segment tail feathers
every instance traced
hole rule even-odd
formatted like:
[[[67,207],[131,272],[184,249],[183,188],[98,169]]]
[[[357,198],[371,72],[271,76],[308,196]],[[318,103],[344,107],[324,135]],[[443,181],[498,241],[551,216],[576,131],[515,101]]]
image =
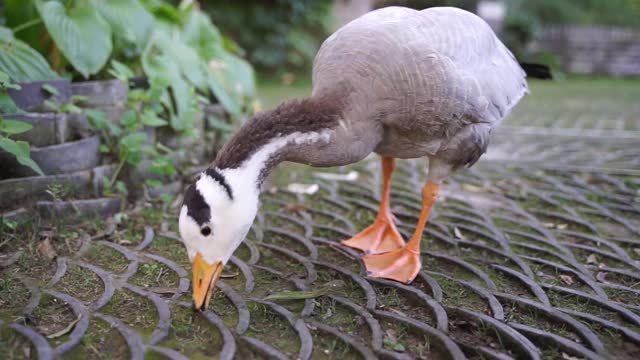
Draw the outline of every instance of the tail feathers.
[[[553,79],[551,68],[548,66],[543,64],[529,63],[520,63],[520,65],[525,72],[529,78],[534,78],[546,80],[550,80]]]

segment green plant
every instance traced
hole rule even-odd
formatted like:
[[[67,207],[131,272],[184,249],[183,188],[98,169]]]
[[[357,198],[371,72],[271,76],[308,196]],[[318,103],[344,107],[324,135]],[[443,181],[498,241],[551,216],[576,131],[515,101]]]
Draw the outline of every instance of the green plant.
[[[32,125],[21,121],[5,119],[0,115],[0,149],[1,149],[13,155],[20,164],[27,166],[40,175],[44,175],[38,164],[33,161],[30,156],[30,146],[28,142],[24,141],[15,141],[9,138],[11,136],[26,132],[32,129]],[[7,74],[1,71],[0,72],[0,98],[4,92],[5,94],[7,88],[19,89],[19,86],[11,83]]]
[[[148,144],[147,139],[147,134],[142,131],[144,127],[162,127],[170,124],[161,117],[165,109],[161,104],[163,92],[153,87],[146,90],[140,89],[130,89],[128,94],[127,111],[122,115],[119,124],[110,121],[103,112],[96,110],[86,110],[87,118],[94,129],[100,134],[103,141],[100,151],[117,159],[117,167],[110,179],[103,179],[103,186],[105,193],[109,195],[118,194],[125,196],[129,193],[123,181],[117,179],[126,165],[137,166],[145,156],[151,160],[150,171],[158,175],[169,176],[177,173],[168,157],[173,151],[160,143]],[[113,76],[127,83],[132,72],[126,65],[114,61],[110,70]],[[145,185],[152,187],[161,185],[160,181],[148,180]]]
[[[263,71],[283,70],[292,68],[303,69],[310,66],[320,43],[332,26],[331,22],[330,9],[331,2],[327,0],[252,0],[209,3],[203,2],[203,6],[214,22],[222,28],[224,32],[240,44],[247,52],[247,58]],[[240,53],[236,44],[232,42],[227,42],[224,47],[231,52]]]
[[[128,77],[143,74],[161,96],[161,103],[173,128],[181,131],[189,128],[197,105],[199,95],[209,98],[216,98],[235,119],[240,118],[251,109],[244,105],[252,103],[255,92],[255,88],[252,68],[247,62],[228,51],[224,44],[229,42],[200,10],[193,1],[185,0],[177,7],[158,0],[69,0],[65,1],[49,0],[6,0],[6,19],[18,38],[39,51],[47,57],[55,70],[65,72],[67,64],[74,70],[66,73],[74,78],[77,74],[83,77],[103,77],[113,74],[104,68],[110,58],[132,69]],[[21,75],[20,80],[33,80],[46,75],[33,72]],[[0,60],[0,69],[10,74],[14,80],[13,70]],[[0,38],[12,35],[10,31],[5,31]],[[47,71],[46,76],[55,77],[54,71]],[[51,45],[42,46],[43,42]]]
[[[38,80],[54,79],[59,77],[51,68],[43,56],[25,42],[15,38],[12,30],[0,25],[0,70],[11,75],[11,79],[15,81]]]

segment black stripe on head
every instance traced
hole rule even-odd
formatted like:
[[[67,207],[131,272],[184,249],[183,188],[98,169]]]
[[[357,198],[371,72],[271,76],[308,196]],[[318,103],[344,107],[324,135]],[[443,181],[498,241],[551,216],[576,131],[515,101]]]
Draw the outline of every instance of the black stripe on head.
[[[211,213],[209,205],[206,202],[200,191],[199,192],[194,184],[190,185],[185,194],[184,201],[183,205],[187,206],[187,215],[194,219],[199,226],[201,226],[205,223],[209,222]]]
[[[213,179],[221,185],[225,190],[230,199],[233,200],[233,196],[231,187],[229,185],[226,181],[225,177],[213,167],[209,167],[211,168],[206,169],[205,174]]]

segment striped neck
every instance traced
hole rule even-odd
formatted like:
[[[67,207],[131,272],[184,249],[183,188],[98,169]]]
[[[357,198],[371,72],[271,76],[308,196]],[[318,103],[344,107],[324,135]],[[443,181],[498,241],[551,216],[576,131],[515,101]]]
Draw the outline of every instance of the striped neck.
[[[212,166],[225,176],[230,175],[238,177],[238,182],[250,181],[258,188],[277,163],[288,159],[292,152],[299,151],[302,145],[313,145],[309,148],[314,149],[316,144],[325,144],[329,142],[333,131],[339,124],[343,108],[343,100],[333,96],[323,96],[290,101],[284,103],[272,110],[259,113],[241,127],[235,135],[226,143],[218,154]]]

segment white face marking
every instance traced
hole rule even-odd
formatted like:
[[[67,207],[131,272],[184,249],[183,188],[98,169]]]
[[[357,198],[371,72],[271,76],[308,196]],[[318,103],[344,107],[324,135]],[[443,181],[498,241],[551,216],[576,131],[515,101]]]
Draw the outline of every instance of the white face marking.
[[[210,209],[210,219],[201,227],[208,226],[212,232],[207,235],[202,235],[202,229],[196,221],[188,215],[187,205],[182,206],[179,219],[179,231],[187,250],[189,257],[192,262],[197,252],[201,253],[205,261],[210,264],[220,261],[226,264],[235,250],[244,239],[255,217],[258,203],[257,192],[249,190],[244,194],[240,193],[244,188],[236,188],[234,192],[234,200],[230,199],[222,186],[210,177],[204,174],[196,182],[195,186],[202,196]]]
[[[303,133],[297,132],[271,141],[254,154],[238,168],[218,170],[232,190],[233,199],[230,199],[224,187],[215,180],[204,173],[195,183],[195,187],[202,196],[210,209],[210,220],[202,225],[211,227],[211,233],[207,237],[201,233],[201,228],[195,220],[188,215],[187,204],[182,207],[179,217],[179,231],[187,250],[191,262],[199,251],[202,255],[205,261],[210,264],[220,261],[225,264],[246,236],[255,218],[258,208],[259,197],[258,180],[266,163],[273,154],[289,143],[299,144],[322,141],[326,142],[330,141],[330,130],[321,132]]]

